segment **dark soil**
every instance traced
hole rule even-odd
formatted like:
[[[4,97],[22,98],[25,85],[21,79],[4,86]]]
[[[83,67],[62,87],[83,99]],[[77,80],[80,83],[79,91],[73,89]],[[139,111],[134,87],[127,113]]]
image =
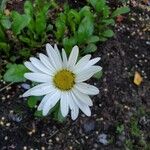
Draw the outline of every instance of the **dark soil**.
[[[72,121],[68,116],[67,120],[62,125],[49,117],[42,119],[33,117],[34,110],[31,110],[27,107],[25,99],[21,98],[20,96],[25,90],[22,85],[14,84],[9,86],[0,93],[1,98],[0,103],[0,150],[10,150],[14,149],[16,150],[27,149],[44,150],[48,149],[53,150],[75,150],[86,149],[90,150],[103,149],[109,150],[110,149],[123,149],[146,150],[150,149],[150,144],[147,142],[150,141],[150,117],[149,119],[150,111],[150,49],[149,24],[148,26],[149,19],[148,12],[140,8],[131,6],[132,12],[118,23],[115,29],[116,33],[115,37],[98,46],[98,51],[92,56],[95,57],[100,56],[101,60],[100,64],[103,68],[103,75],[100,80],[92,79],[90,82],[100,88],[100,94],[93,97],[94,105],[92,108],[92,117],[87,117],[80,113],[80,115],[76,121]],[[143,78],[143,83],[139,86],[135,85],[133,82],[135,71],[139,72]],[[0,89],[8,84],[1,80]]]

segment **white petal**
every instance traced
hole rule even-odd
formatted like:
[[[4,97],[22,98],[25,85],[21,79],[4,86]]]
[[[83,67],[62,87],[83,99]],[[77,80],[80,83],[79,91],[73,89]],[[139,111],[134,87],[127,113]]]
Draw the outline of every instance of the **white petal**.
[[[74,120],[78,117],[79,113],[79,108],[74,101],[73,96],[72,98],[71,92],[69,96],[69,101],[68,101],[70,109],[71,109],[71,116],[72,120]]]
[[[32,81],[39,82],[47,82],[51,83],[52,81],[50,80],[52,80],[50,76],[45,74],[39,73],[26,73],[25,72],[24,77]]]
[[[33,66],[31,62],[27,61],[23,64],[31,71],[34,72],[41,72],[41,71],[37,69],[37,68]]]
[[[88,95],[85,94],[80,92],[78,89],[74,88],[73,91],[74,94],[78,100],[89,106],[92,106],[93,104],[92,100],[91,99]]]
[[[85,94],[90,95],[97,95],[99,93],[99,89],[96,87],[86,83],[77,83],[75,86],[79,91]]]
[[[67,67],[67,57],[66,53],[64,49],[62,49],[62,55],[63,63],[63,67]]]
[[[100,59],[102,58],[98,57],[96,58],[95,58],[91,60],[85,65],[84,69],[88,68],[95,64],[99,61],[100,61]]]
[[[54,90],[49,93],[50,94],[45,95],[38,107],[39,112],[40,111],[43,110],[43,107],[45,104],[49,99],[57,90],[55,88]]]
[[[55,93],[51,95],[44,105],[43,108],[43,116],[46,116],[51,108],[53,108],[59,100],[61,96],[60,93],[60,91],[56,91]]]
[[[48,55],[50,59],[50,61],[54,68],[60,70],[58,69],[62,68],[62,63],[60,62],[60,58],[57,53],[54,49],[50,44],[46,44],[46,50]]]
[[[82,82],[88,80],[90,78],[96,73],[102,70],[103,69],[99,66],[91,66],[91,67],[85,70],[84,70],[77,74],[76,81],[77,82]]]
[[[70,70],[73,66],[74,68],[74,66],[76,63],[78,56],[79,50],[78,46],[74,46],[69,57],[68,63],[68,67]]]
[[[48,57],[45,55],[41,53],[40,52],[39,57],[40,59],[43,64],[52,72],[56,71],[55,70],[55,69],[50,62]]]
[[[50,93],[52,91],[54,91],[54,87],[51,85],[47,83],[42,83],[44,84],[40,84],[30,89],[23,94],[23,97],[27,97],[32,95],[33,96],[40,96]]]
[[[54,44],[54,47],[55,51],[56,51],[61,63],[62,63],[62,61],[61,57],[60,52],[56,44]]]
[[[32,57],[31,56],[30,60],[33,66],[35,67],[44,73],[49,74],[47,75],[51,75],[52,74],[50,70],[44,65],[42,63],[39,59]]]
[[[77,73],[80,71],[82,71],[83,67],[85,67],[89,61],[91,57],[90,53],[89,55],[86,55],[80,59],[77,63],[74,68],[74,72]]]
[[[60,106],[62,115],[65,117],[66,117],[69,111],[68,100],[68,96],[67,92],[62,92],[61,95]]]
[[[72,93],[71,93],[74,100],[74,101],[84,114],[88,116],[91,116],[91,111],[88,105],[85,104],[79,100],[77,100],[77,97]]]

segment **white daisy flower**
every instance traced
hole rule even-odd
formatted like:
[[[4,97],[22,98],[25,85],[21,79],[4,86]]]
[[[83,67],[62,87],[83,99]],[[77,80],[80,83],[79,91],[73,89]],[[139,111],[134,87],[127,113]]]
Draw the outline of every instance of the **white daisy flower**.
[[[95,58],[90,60],[91,55],[87,55],[83,57],[77,62],[78,54],[79,54],[79,50],[78,46],[74,46],[68,59],[66,53],[64,49],[62,49],[62,58],[56,44],[53,48],[50,44],[46,44],[47,56],[41,53],[39,55],[39,59],[32,57],[29,59],[31,60],[24,63],[27,68],[33,72],[25,73],[24,77],[32,81],[41,83],[30,89],[23,94],[23,97],[34,96],[41,96],[45,95],[38,107],[38,110],[42,112],[45,117],[51,108],[53,108],[57,103],[60,99],[60,109],[63,116],[66,117],[69,112],[69,108],[71,111],[71,117],[74,121],[78,117],[79,109],[87,116],[91,116],[91,111],[89,107],[93,105],[92,101],[89,95],[95,95],[99,93],[99,89],[94,86],[88,84],[83,81],[85,81],[92,77],[96,73],[103,69],[99,66],[95,65],[100,59],[100,57]]]

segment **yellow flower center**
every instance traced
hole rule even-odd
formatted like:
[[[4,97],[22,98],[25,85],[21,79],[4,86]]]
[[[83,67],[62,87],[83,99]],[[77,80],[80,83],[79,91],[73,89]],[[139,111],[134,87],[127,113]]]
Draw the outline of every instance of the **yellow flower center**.
[[[69,90],[74,86],[75,82],[75,77],[74,73],[73,73],[70,71],[64,69],[56,73],[56,75],[54,77],[53,81],[56,87],[63,91],[65,91]]]

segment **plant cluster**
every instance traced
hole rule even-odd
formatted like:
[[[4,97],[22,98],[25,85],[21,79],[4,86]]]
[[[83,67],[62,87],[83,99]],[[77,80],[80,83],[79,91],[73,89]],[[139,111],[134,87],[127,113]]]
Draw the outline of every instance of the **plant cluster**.
[[[59,46],[64,47],[64,48],[68,56],[71,52],[71,50],[74,45],[78,45],[80,49],[80,56],[94,52],[97,50],[97,43],[103,42],[110,38],[114,36],[113,27],[115,24],[115,17],[129,12],[129,7],[121,7],[114,10],[110,8],[105,0],[88,0],[84,7],[77,9],[71,8],[68,4],[64,4],[61,13],[58,8],[60,7],[52,0],[34,0],[33,2],[29,0],[25,1],[22,13],[16,11],[6,12],[4,7],[5,7],[6,0],[3,0],[3,3],[1,4],[0,17],[0,52],[4,54],[9,61],[13,62],[13,64],[8,64],[6,67],[6,71],[4,75],[4,80],[8,82],[23,82],[26,80],[23,75],[28,71],[26,67],[22,64],[17,64],[16,59],[19,58],[22,62],[24,58],[30,57],[33,51],[43,47],[44,44],[50,42],[50,40],[59,42]],[[28,105],[33,109],[38,102],[38,98],[31,97],[28,101]],[[54,116],[57,116],[58,120],[63,120],[59,111],[54,112]],[[95,75],[95,77],[100,78],[103,72],[99,72],[101,73]],[[35,116],[40,116],[40,112],[36,112]]]

